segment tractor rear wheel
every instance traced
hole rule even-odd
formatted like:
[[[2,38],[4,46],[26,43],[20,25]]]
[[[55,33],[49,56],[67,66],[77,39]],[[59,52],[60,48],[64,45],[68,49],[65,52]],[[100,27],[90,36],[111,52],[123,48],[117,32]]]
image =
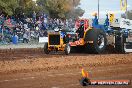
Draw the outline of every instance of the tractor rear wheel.
[[[94,42],[94,46],[95,50],[97,53],[101,53],[105,50],[107,43],[106,35],[104,31],[100,30],[98,30],[97,35],[95,38]]]
[[[116,34],[115,37],[115,50],[120,53],[125,53],[124,46],[124,40],[125,40],[123,36],[124,35],[118,34]]]
[[[99,29],[92,29],[93,31],[92,30],[89,36],[93,37],[92,38],[93,43],[87,43],[86,46],[88,48],[85,48],[89,50],[87,51],[90,51],[92,53],[100,53],[104,52],[105,49],[107,44],[107,41],[105,32]],[[86,37],[87,39],[87,36]]]
[[[45,54],[49,54],[48,45],[48,43],[45,43],[44,46],[44,52]]]

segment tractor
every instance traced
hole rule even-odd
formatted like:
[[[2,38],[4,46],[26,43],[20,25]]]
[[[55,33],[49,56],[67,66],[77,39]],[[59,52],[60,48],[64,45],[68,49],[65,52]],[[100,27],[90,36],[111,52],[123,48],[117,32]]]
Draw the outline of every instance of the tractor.
[[[96,15],[93,21],[92,26],[92,28],[91,26],[90,28],[89,21],[88,19],[80,19],[76,21],[75,26],[78,27],[75,32],[71,31],[66,31],[60,28],[62,30],[60,30],[56,32],[49,32],[48,35],[48,41],[49,42],[45,43],[44,47],[44,51],[47,55],[48,54],[52,51],[64,51],[66,55],[70,54],[71,51],[76,48],[80,47],[78,51],[83,50],[90,52],[88,51],[95,53],[100,53],[104,52],[104,51],[106,47],[107,41],[106,36],[106,32],[105,28],[107,28],[107,25],[100,25],[99,26],[97,17]]]

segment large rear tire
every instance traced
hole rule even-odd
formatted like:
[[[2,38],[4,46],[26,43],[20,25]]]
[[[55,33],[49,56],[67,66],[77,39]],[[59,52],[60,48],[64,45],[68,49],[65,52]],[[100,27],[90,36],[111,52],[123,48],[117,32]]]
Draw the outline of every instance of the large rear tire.
[[[94,40],[94,44],[93,42],[94,48],[96,53],[100,53],[104,52],[107,44],[107,40],[105,32],[101,30],[98,30],[97,35]]]
[[[44,52],[45,54],[49,54],[48,45],[48,43],[45,43],[44,46]]]
[[[89,41],[93,41],[93,43],[87,43],[86,45],[86,50],[87,48],[86,52],[88,49],[88,53],[90,51],[92,53],[103,53],[106,47],[107,43],[106,35],[104,31],[99,29],[92,29],[91,33],[89,33],[90,35],[88,36],[91,36],[92,39]],[[87,36],[84,38],[86,39],[90,38]]]
[[[124,43],[125,39],[124,39],[123,35],[119,34],[116,34],[115,37],[115,50],[120,53],[125,53],[124,47]]]

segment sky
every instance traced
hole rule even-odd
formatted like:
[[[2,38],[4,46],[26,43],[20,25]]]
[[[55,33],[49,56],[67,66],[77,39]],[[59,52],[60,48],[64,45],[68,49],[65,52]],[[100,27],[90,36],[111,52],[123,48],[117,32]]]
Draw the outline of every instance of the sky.
[[[100,18],[105,18],[107,13],[114,13],[116,18],[120,18],[122,12],[123,13],[125,12],[121,11],[120,6],[120,0],[99,0],[100,2],[99,1],[100,5]],[[85,9],[85,12],[83,16],[83,18],[93,18],[92,13],[99,11],[98,10],[98,0],[81,0],[81,3],[79,7],[81,7],[84,11]],[[132,10],[132,0],[127,0],[128,4],[128,10]]]

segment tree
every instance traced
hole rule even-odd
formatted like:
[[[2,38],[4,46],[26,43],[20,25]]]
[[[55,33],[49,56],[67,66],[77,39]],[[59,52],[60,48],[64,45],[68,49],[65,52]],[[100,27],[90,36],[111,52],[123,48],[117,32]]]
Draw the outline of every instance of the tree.
[[[131,20],[132,20],[132,10],[131,10],[127,12],[127,18]]]
[[[18,1],[19,0],[0,0],[0,10],[5,13],[9,15],[14,15],[12,14],[16,11],[14,10],[19,6]]]
[[[86,12],[79,7],[75,9],[74,9],[67,13],[67,18],[71,18],[75,19],[79,17],[84,16],[82,15]]]
[[[53,18],[68,18],[71,16],[69,15],[74,15],[74,17],[76,17],[81,16],[84,12],[81,8],[77,8],[77,7],[80,3],[80,0],[38,0],[38,4],[44,8],[45,9],[46,9],[48,14]],[[77,12],[78,10],[79,12],[80,13]]]
[[[80,0],[37,0],[37,6],[36,3],[31,0],[0,0],[0,10],[5,13],[9,15],[18,14],[26,13],[24,14],[29,15],[30,15],[35,11],[37,13],[42,12],[46,13],[50,15],[50,17],[55,18],[78,18],[78,17],[83,15],[84,12],[85,11],[78,7],[79,3],[80,5]]]
[[[132,10],[127,11],[125,14],[121,14],[121,16],[122,18],[126,18],[132,20]]]

